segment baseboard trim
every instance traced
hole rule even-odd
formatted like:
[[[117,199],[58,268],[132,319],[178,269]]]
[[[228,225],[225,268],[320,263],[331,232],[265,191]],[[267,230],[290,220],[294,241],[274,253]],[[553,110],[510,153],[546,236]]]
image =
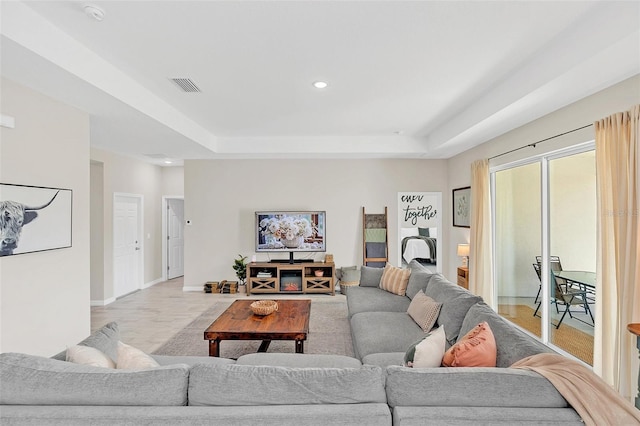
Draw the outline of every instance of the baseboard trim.
[[[104,300],[91,300],[90,302],[90,306],[97,306],[95,307],[105,306],[116,301],[116,297],[112,297]]]
[[[145,289],[162,282],[165,281],[161,278],[159,278],[157,279],[147,283],[143,284],[142,289]]]
[[[183,286],[183,292],[187,292],[194,291],[202,292],[204,291],[203,286]]]

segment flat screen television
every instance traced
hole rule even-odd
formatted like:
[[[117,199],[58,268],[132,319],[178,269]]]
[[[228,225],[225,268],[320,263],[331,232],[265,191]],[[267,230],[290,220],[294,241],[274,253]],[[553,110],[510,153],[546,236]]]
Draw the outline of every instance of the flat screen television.
[[[255,233],[256,237],[256,252],[289,252],[289,262],[294,262],[294,252],[326,252],[326,211],[259,211],[255,213],[256,221]]]

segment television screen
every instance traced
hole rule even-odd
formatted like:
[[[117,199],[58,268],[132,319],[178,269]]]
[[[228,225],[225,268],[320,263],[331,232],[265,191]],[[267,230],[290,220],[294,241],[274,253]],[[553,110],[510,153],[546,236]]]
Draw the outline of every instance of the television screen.
[[[326,230],[326,215],[324,211],[298,211],[294,212],[278,211],[256,212],[256,252],[326,252],[325,234]]]

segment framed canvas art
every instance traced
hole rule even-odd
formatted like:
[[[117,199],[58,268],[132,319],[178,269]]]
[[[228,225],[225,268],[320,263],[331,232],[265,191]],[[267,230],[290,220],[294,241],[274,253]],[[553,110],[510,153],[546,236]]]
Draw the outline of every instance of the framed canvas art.
[[[453,226],[458,227],[470,228],[470,209],[471,187],[456,188],[452,192],[452,198]]]
[[[0,183],[0,256],[8,256],[71,247],[72,243],[72,190],[68,189],[30,186]]]

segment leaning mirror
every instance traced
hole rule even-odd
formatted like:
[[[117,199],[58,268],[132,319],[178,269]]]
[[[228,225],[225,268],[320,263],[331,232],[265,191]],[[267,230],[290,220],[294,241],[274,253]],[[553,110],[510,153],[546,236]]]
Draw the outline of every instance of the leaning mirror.
[[[399,238],[398,245],[399,251],[398,264],[406,267],[410,261],[414,259],[433,272],[442,272],[442,262],[438,261],[439,254],[442,253],[441,243],[442,239],[438,236],[442,228],[441,217],[441,208],[442,192],[398,192],[398,234]]]

